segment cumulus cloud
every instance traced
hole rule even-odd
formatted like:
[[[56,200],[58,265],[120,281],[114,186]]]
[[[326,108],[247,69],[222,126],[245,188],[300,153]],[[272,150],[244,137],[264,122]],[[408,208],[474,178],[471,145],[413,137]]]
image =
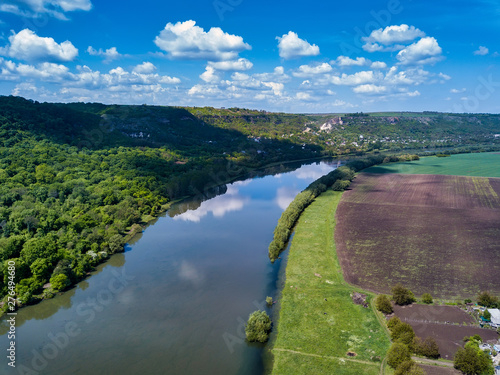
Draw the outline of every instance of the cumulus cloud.
[[[331,71],[332,71],[332,67],[330,64],[326,63],[321,63],[323,64],[309,65],[301,65],[297,70],[291,74],[296,77],[309,77],[315,75],[327,73]]]
[[[356,59],[352,59],[346,56],[338,56],[335,62],[338,66],[344,67],[349,66],[361,66],[370,65],[371,61],[363,57],[357,57]]]
[[[345,73],[340,76],[330,76],[330,82],[336,85],[360,85],[374,82],[382,78],[383,76],[382,74],[371,71],[362,71],[349,75],[345,74]]]
[[[142,62],[144,63],[138,65],[133,68],[133,72],[135,73],[142,74],[150,74],[154,73],[157,69],[155,65],[150,62]]]
[[[374,61],[370,66],[371,69],[383,69],[387,68],[387,64],[384,62],[378,61]]]
[[[377,94],[384,93],[387,91],[387,87],[383,86],[380,86],[372,84],[364,84],[366,85],[361,85],[353,88],[353,92],[357,93],[370,94]]]
[[[248,59],[242,58],[237,59],[239,60],[224,61],[214,62],[210,61],[208,64],[215,69],[225,71],[243,71],[250,70],[253,66],[253,65]]]
[[[155,39],[154,42],[159,48],[166,52],[169,58],[174,59],[204,59],[214,61],[224,61],[236,59],[240,52],[251,49],[250,45],[244,42],[242,37],[225,33],[221,28],[215,27],[212,28],[206,33],[203,28],[196,26],[196,22],[192,20],[183,22],[177,22],[176,24],[168,23],[165,27]]]
[[[433,64],[443,59],[442,55],[441,57],[442,50],[437,41],[434,37],[426,37],[421,39],[417,42],[410,45],[399,52],[396,56],[400,63],[404,65],[417,64]]]
[[[14,14],[25,17],[37,17],[42,14],[46,14],[62,20],[68,20],[64,13],[66,12],[79,11],[88,11],[92,8],[92,4],[90,0],[21,0],[23,1],[15,0],[3,0],[0,6],[0,11]]]
[[[451,93],[455,94],[462,93],[466,91],[466,88],[461,88],[463,89],[451,89],[450,92]]]
[[[404,45],[420,37],[425,37],[425,33],[417,28],[405,24],[400,25],[395,25],[389,26],[384,29],[381,28],[373,31],[371,33],[368,37],[363,37],[362,39],[365,43],[362,48],[368,52],[383,51],[394,51],[403,49]]]
[[[489,53],[489,49],[487,47],[483,46],[479,46],[478,50],[474,51],[473,53],[474,55],[478,55],[483,56],[488,54]]]
[[[217,82],[221,79],[219,75],[217,74],[215,69],[211,66],[207,66],[205,72],[200,75],[200,78],[204,81],[208,83],[213,83]]]
[[[288,34],[285,34],[281,37],[275,37],[279,41],[278,45],[279,51],[279,56],[285,59],[291,59],[306,56],[314,56],[319,55],[320,51],[317,45],[312,45],[305,40],[299,38],[297,34],[293,31],[289,31]]]
[[[104,57],[104,63],[108,63],[123,56],[117,51],[116,47],[112,47],[104,51],[100,48],[99,50],[94,49],[91,45],[87,49],[87,53],[93,56],[97,56]]]
[[[32,62],[35,61],[57,61],[62,62],[67,61],[71,61],[78,55],[78,51],[71,42],[65,41],[59,44],[53,38],[47,37],[40,37],[31,30],[25,29],[9,37],[9,43],[6,47],[0,48],[0,54],[6,56],[13,58]]]

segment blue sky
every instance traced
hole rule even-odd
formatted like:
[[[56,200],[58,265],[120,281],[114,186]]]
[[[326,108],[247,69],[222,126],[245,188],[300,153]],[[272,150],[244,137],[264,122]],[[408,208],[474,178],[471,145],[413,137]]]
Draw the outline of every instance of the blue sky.
[[[124,0],[117,2],[98,0],[2,0],[0,7],[0,95],[15,95],[47,102],[90,102],[194,106],[239,107],[289,112],[421,111],[426,110],[450,112],[500,112],[500,2],[492,0],[440,0],[329,1],[193,0],[176,1]]]

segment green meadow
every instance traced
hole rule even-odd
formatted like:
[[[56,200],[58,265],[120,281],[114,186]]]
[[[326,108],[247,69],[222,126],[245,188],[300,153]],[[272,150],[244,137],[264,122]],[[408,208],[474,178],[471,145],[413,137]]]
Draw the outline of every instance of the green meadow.
[[[424,157],[417,161],[407,162],[400,162],[375,166],[364,170],[363,172],[370,173],[390,173],[413,174],[428,174],[447,175],[470,176],[493,177],[500,177],[500,153],[496,152],[480,153],[457,154],[446,157],[438,157],[434,156]]]
[[[373,308],[354,304],[351,297],[352,293],[359,290],[344,282],[336,254],[334,239],[335,219],[335,211],[342,195],[340,192],[327,191],[317,198],[302,214],[296,227],[290,250],[286,272],[286,280],[281,299],[281,306],[277,337],[272,350],[274,361],[272,374],[328,374],[332,373],[345,375],[364,374],[384,374],[384,358],[391,343]],[[369,300],[373,296],[368,294]]]

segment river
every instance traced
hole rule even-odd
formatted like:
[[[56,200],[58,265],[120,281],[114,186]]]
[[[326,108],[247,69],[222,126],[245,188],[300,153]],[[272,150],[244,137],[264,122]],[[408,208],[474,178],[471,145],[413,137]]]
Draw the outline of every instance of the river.
[[[311,182],[335,168],[338,162],[322,162],[303,165],[295,171],[235,182],[220,190],[224,193],[208,200],[193,199],[177,204],[128,244],[124,253],[114,255],[107,263],[100,265],[92,275],[69,291],[52,299],[19,310],[16,317],[16,369],[7,366],[6,354],[11,341],[7,337],[8,317],[3,317],[0,326],[2,355],[0,374],[48,374],[52,375],[83,374],[166,374],[170,375],[259,374],[264,373],[263,344],[247,344],[244,339],[244,324],[253,310],[266,309],[265,296],[277,297],[281,261],[270,264],[267,251],[277,220],[294,196]]]

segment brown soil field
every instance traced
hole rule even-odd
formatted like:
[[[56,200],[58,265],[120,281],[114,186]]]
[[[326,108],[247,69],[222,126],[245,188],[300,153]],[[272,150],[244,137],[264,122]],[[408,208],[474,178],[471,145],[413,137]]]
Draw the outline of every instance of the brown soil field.
[[[467,336],[480,335],[483,341],[496,340],[498,339],[498,335],[495,330],[476,327],[459,326],[451,324],[421,323],[408,321],[417,336],[424,339],[430,336],[435,339],[439,347],[439,351],[442,358],[450,360],[453,360],[455,354],[459,347],[463,347],[464,343],[463,338]]]
[[[404,321],[443,323],[453,324],[468,325],[476,323],[475,319],[465,311],[455,306],[422,305],[416,304],[405,306],[393,305],[394,314]]]
[[[487,290],[495,294],[500,294],[500,240],[500,179],[492,178],[432,175],[374,174],[360,173],[349,189],[344,194],[336,212],[337,225],[335,232],[337,251],[346,281],[369,290],[388,294],[396,282],[410,287],[417,297],[424,293],[430,293],[433,297],[462,299],[475,297],[480,291]]]
[[[461,372],[452,368],[441,367],[437,366],[429,365],[418,365],[425,371],[427,375],[461,375]]]

